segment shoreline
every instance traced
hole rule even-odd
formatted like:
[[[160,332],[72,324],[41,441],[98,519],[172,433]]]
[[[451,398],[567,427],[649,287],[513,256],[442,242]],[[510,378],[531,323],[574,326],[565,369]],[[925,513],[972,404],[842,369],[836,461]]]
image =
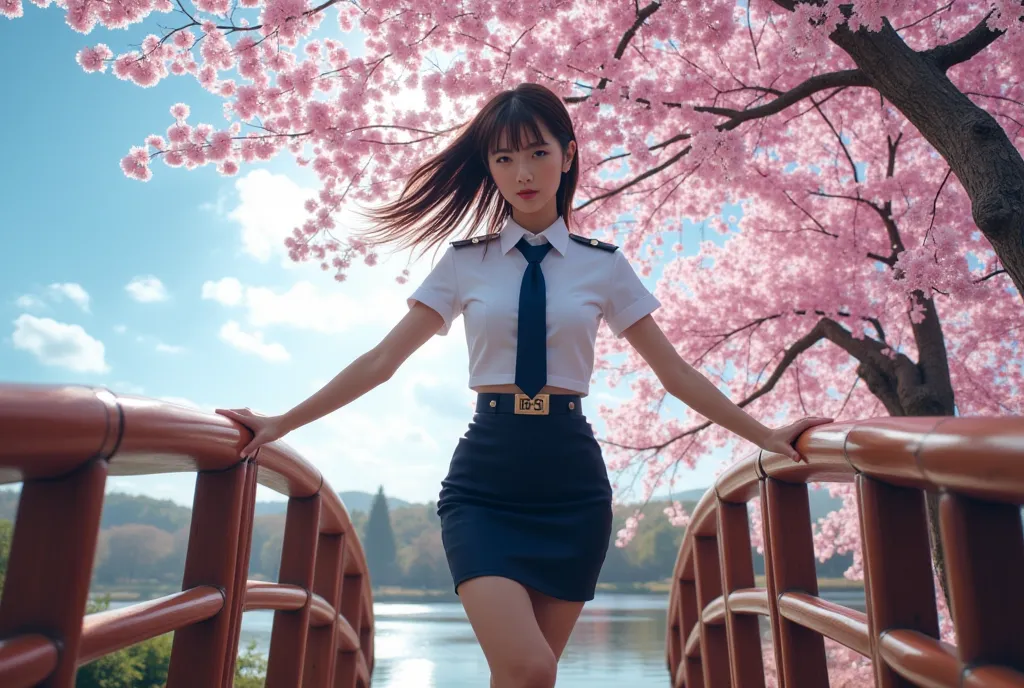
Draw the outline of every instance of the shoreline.
[[[96,586],[89,591],[89,598],[93,599],[109,595],[111,602],[138,602],[151,600],[180,591],[180,586],[173,586],[165,584],[137,584],[131,585],[108,586],[104,585]],[[450,589],[415,588],[396,586],[382,586],[373,590],[374,601],[408,603],[448,602],[458,601],[457,595]],[[667,597],[670,591],[670,583],[666,581],[631,583],[598,583],[597,593],[646,595]],[[818,580],[819,591],[863,591],[863,581],[855,581],[842,578],[822,578]],[[755,587],[765,587],[765,577],[759,574],[755,579]]]

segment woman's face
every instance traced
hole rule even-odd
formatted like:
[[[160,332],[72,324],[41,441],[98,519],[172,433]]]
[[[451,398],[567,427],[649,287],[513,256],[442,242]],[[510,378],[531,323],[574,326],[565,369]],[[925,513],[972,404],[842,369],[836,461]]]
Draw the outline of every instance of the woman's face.
[[[561,181],[561,174],[569,170],[576,151],[576,141],[570,141],[567,150],[563,151],[555,138],[544,124],[538,120],[537,125],[542,135],[542,140],[525,143],[520,151],[512,150],[505,136],[499,142],[497,151],[488,156],[489,170],[501,194],[515,209],[524,214],[534,214],[556,205],[555,197]],[[532,195],[521,195],[526,191],[534,191]]]

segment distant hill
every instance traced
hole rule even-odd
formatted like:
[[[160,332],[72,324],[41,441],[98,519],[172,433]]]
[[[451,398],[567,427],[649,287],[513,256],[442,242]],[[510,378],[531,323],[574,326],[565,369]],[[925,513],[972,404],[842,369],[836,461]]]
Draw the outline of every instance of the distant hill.
[[[172,532],[189,525],[191,514],[190,508],[165,500],[114,492],[105,496],[101,525],[101,529],[134,523],[152,525],[168,532]],[[841,506],[841,500],[831,497],[826,489],[811,489],[809,493],[811,518],[815,521]],[[371,493],[359,491],[346,491],[338,494],[350,513],[367,513],[374,497]],[[19,492],[9,489],[0,489],[0,519],[15,520]],[[286,501],[262,501],[255,504],[255,515],[262,516],[285,514],[287,507]],[[676,498],[685,503],[698,501],[706,489],[693,489],[674,494]],[[389,510],[412,506],[411,502],[388,496]]]
[[[370,493],[358,491],[347,491],[338,493],[340,498],[350,513],[357,512],[369,512],[372,501],[375,495]],[[256,503],[255,512],[256,516],[286,513],[287,505],[286,501],[265,501]],[[391,510],[398,508],[410,506],[411,502],[392,497],[386,497],[388,505]]]
[[[817,522],[817,520],[838,509],[842,506],[842,500],[831,496],[826,486],[820,489],[809,488],[809,499],[810,513],[812,522]],[[708,488],[701,488],[684,491],[673,495],[679,502],[697,502]]]
[[[173,532],[189,525],[191,517],[191,509],[169,500],[160,500],[149,497],[113,492],[105,495],[101,520],[101,529],[130,524],[152,525],[164,531]],[[338,494],[350,513],[368,512],[374,496],[370,493],[358,491],[346,491]],[[0,489],[0,519],[15,520],[19,491],[8,489]],[[255,516],[266,516],[286,513],[287,501],[262,501],[255,504]],[[389,509],[394,509],[409,506],[409,502],[388,496]]]

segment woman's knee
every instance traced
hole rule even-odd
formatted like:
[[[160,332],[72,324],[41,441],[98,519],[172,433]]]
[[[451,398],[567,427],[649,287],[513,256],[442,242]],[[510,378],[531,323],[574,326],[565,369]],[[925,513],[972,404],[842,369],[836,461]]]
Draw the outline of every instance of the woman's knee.
[[[494,678],[494,688],[554,688],[556,679],[557,667],[557,661],[550,649],[532,652],[527,655],[516,657],[499,669],[499,673]]]

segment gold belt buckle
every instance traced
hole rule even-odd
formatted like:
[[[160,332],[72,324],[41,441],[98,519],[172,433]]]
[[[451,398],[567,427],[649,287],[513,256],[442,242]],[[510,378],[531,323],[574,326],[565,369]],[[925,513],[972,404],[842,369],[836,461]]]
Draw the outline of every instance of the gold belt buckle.
[[[549,410],[550,394],[538,394],[531,399],[527,394],[515,394],[515,403],[514,414],[519,415],[549,415]]]

